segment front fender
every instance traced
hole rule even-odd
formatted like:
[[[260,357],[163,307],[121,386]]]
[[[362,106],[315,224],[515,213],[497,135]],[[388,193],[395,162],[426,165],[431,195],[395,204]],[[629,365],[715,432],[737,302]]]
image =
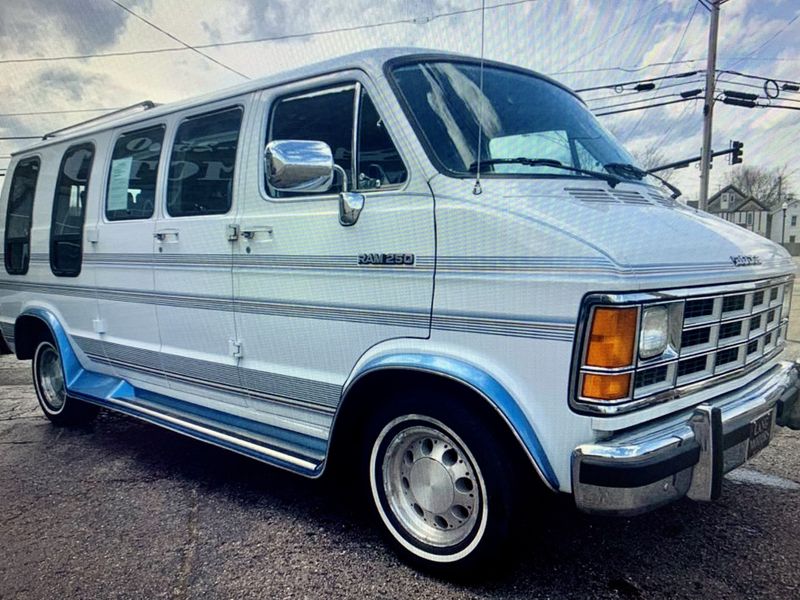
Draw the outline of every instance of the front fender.
[[[376,357],[364,363],[351,378],[343,393],[344,398],[350,389],[361,377],[378,370],[404,369],[426,372],[444,376],[466,385],[478,393],[497,410],[526,451],[537,472],[545,484],[553,490],[558,490],[558,480],[533,427],[517,402],[501,383],[483,369],[464,361],[450,357],[421,353],[406,352],[383,355]]]

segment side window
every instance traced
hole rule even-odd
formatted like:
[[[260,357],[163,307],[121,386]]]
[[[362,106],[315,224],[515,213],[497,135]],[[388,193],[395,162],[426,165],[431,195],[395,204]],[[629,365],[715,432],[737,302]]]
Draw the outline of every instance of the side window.
[[[348,84],[282,98],[276,102],[272,111],[268,141],[279,140],[297,140],[320,141],[327,143],[331,148],[335,163],[344,169],[348,176],[348,180],[352,182],[352,155],[355,84]],[[336,176],[334,185],[326,193],[337,193],[342,191],[341,178]],[[277,197],[288,197],[307,194],[280,193],[270,190],[270,195]]]
[[[116,141],[113,152],[108,182],[106,205],[106,216],[110,221],[124,220],[149,219],[154,213],[156,182],[160,156],[165,130],[164,125],[123,134]]]
[[[74,277],[80,274],[82,263],[82,239],[89,179],[94,153],[94,146],[90,142],[69,147],[63,157],[57,181],[52,213],[50,247],[50,262],[53,273],[57,276]]]
[[[387,131],[385,126],[374,104],[367,93],[363,90],[360,105],[358,145],[357,150],[358,167],[357,188],[361,190],[374,189],[403,183],[407,177],[407,172],[403,162]]]
[[[232,203],[232,189],[236,156],[243,112],[240,106],[185,119],[177,129],[170,159],[166,207],[168,215],[175,217],[225,214],[230,210]]]
[[[14,171],[9,192],[6,220],[4,251],[6,271],[10,274],[24,275],[28,271],[30,256],[30,241],[33,205],[40,164],[39,158],[29,158],[19,162]]]

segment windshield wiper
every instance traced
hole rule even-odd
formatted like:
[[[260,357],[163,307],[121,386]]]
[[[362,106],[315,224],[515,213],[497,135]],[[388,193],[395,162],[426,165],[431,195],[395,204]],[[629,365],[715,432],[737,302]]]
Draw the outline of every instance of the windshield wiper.
[[[531,167],[547,167],[565,170],[585,175],[606,181],[612,189],[622,181],[617,177],[610,174],[578,168],[566,165],[554,159],[517,157],[515,158],[499,158],[480,160],[480,166],[482,171],[484,166],[489,166],[501,164],[518,164]],[[476,172],[478,168],[478,162],[473,162],[469,168],[469,172]]]
[[[671,184],[665,179],[658,175],[641,169],[631,164],[623,163],[611,163],[604,165],[604,168],[621,174],[624,176],[631,176],[641,180],[646,176],[651,176],[659,181],[672,192],[672,198],[676,199],[682,195],[681,190],[675,186]]]

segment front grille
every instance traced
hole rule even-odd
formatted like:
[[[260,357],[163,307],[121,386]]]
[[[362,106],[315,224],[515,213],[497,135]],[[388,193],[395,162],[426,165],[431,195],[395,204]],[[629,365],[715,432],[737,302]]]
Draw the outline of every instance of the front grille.
[[[704,381],[725,374],[732,374],[770,359],[783,349],[787,325],[788,307],[792,284],[784,279],[748,284],[747,291],[726,288],[721,294],[709,294],[708,287],[702,297],[690,297],[675,301],[682,304],[682,324],[680,333],[662,357],[637,361],[634,380],[634,399],[648,398],[659,392],[667,391]]]

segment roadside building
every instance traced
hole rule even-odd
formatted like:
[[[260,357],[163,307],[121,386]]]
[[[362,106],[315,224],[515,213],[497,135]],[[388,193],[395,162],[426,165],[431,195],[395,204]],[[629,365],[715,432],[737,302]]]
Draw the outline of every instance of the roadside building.
[[[785,218],[782,204],[772,211],[770,215],[772,225],[769,237],[773,241],[780,243],[793,244],[800,243],[800,200],[792,199],[790,196],[785,203],[786,207]]]
[[[770,237],[770,226],[771,216],[769,210],[754,197],[747,195],[734,185],[727,185],[708,199],[708,212],[742,227],[766,237]]]

